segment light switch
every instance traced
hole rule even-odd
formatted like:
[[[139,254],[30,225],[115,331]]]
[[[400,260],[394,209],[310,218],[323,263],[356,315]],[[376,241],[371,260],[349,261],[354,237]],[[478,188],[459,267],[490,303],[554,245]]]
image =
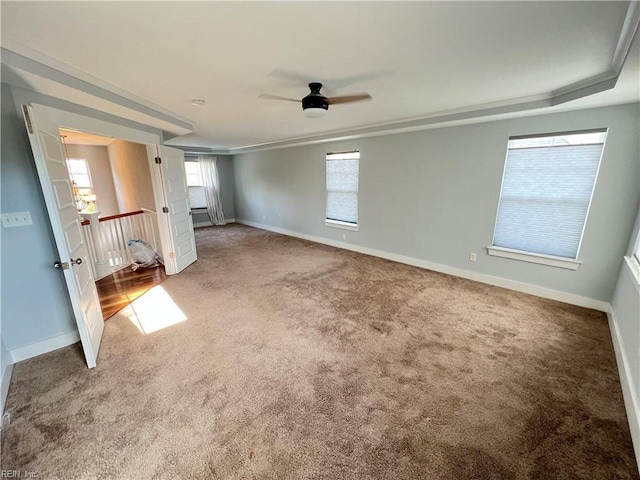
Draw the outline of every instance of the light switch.
[[[30,212],[26,211],[24,212],[16,212],[3,214],[1,215],[3,227],[16,227],[23,226],[32,225],[32,221],[31,219]]]

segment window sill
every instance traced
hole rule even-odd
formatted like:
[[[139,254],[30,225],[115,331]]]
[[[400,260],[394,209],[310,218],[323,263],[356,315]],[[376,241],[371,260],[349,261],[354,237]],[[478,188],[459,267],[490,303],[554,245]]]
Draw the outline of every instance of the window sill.
[[[533,263],[573,270],[576,271],[583,262],[577,260],[554,256],[527,252],[500,247],[490,246],[487,249],[489,255],[518,260]]]
[[[358,231],[360,227],[356,224],[334,220],[325,219],[324,226],[328,227],[341,229],[353,231]]]

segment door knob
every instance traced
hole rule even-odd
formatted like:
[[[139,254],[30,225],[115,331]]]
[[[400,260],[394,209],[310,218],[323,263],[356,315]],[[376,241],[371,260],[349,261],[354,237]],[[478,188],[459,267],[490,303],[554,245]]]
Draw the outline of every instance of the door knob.
[[[55,261],[53,265],[54,265],[54,268],[64,270],[69,269],[69,264],[70,263],[66,262]]]
[[[71,259],[71,263],[77,265],[81,265],[83,263],[82,258],[78,258],[76,259]]]

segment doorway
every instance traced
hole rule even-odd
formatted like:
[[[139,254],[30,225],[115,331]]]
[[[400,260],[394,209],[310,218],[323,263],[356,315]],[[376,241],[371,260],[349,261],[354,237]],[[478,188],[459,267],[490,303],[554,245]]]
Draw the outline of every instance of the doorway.
[[[132,263],[136,267],[144,260],[131,254],[129,243],[143,241],[148,247],[148,251],[157,253],[160,244],[158,223],[149,164],[145,145],[114,138],[65,129],[60,130],[78,211],[84,219],[82,223],[83,233],[87,242],[96,286],[104,320],[109,318],[154,286],[162,282],[167,277],[161,260],[144,267],[132,269]]]
[[[176,274],[197,258],[191,220],[188,207],[188,196],[184,171],[184,157],[181,151],[159,145],[160,135],[37,104],[22,106],[26,126],[59,258],[51,263],[63,274],[87,364],[90,368],[96,366],[98,353],[104,327],[100,305],[90,263],[89,245],[83,232],[83,221],[78,212],[59,128],[116,138],[121,138],[146,145],[154,199],[155,210],[159,216],[157,224],[161,251],[169,274]]]

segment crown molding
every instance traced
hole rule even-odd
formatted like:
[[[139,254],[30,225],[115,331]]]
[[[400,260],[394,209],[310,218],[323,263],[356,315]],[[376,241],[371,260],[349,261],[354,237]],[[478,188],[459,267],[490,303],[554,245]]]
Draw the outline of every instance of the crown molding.
[[[1,55],[2,63],[16,70],[26,72],[61,85],[141,114],[147,117],[150,126],[157,126],[173,135],[183,135],[194,132],[191,121],[144,99],[62,62],[10,40],[2,39]],[[154,125],[155,121],[159,121],[159,125]]]
[[[228,155],[283,148],[427,129],[544,113],[553,107],[614,88],[620,75],[640,26],[640,0],[630,0],[616,46],[606,71],[542,95],[512,99],[454,110],[439,112],[420,117],[300,137],[277,140],[223,149],[217,148],[202,149],[173,145],[177,148],[211,154]],[[190,121],[119,88],[47,56],[7,40],[2,40],[2,62],[70,87],[130,109],[171,125],[167,139],[193,132],[193,126]]]
[[[546,109],[614,88],[629,54],[631,47],[640,27],[640,0],[630,0],[615,50],[612,55],[609,68],[601,73],[541,95],[513,99],[461,109],[435,113],[427,116],[417,118],[307,136],[248,145],[229,149],[230,154],[237,154],[329,142],[406,132],[485,121],[489,121],[517,116],[533,115],[546,112],[533,112],[537,110]]]

